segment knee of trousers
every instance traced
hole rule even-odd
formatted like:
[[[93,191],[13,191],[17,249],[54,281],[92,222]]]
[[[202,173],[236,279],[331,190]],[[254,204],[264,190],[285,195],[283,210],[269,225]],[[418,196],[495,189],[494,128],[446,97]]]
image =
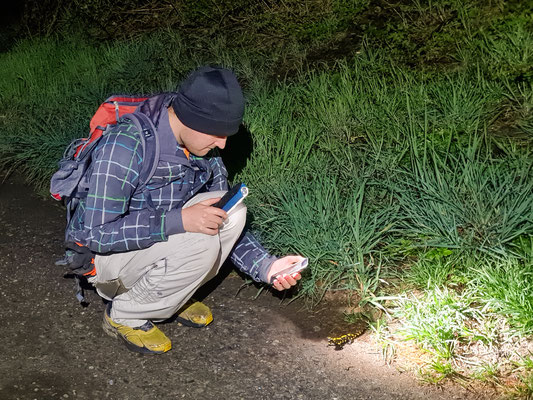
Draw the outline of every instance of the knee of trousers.
[[[220,239],[218,235],[204,235],[203,242],[203,248],[202,257],[208,264],[215,261],[217,259],[221,249]]]
[[[212,266],[217,259],[221,249],[221,245],[219,235],[209,235],[201,233],[186,233],[190,238],[188,245],[188,250],[185,255],[183,252],[176,252],[166,257],[168,264],[168,268],[179,268],[184,262],[191,263],[197,263],[201,265]],[[174,239],[171,235],[169,242]]]

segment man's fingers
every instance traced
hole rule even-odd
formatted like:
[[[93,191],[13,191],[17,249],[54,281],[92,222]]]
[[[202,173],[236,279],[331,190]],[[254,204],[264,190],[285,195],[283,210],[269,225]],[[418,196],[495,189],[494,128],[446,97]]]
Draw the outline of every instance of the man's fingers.
[[[219,208],[210,206],[220,200],[220,197],[216,198],[207,199],[185,208],[182,211],[183,222],[185,230],[189,232],[196,232],[214,235],[218,233],[219,229],[228,217],[227,213],[223,210]]]
[[[288,275],[285,277],[286,283],[287,281],[289,285],[292,286],[296,285],[297,282],[296,279],[294,279],[292,275]]]
[[[218,230],[223,221],[222,221],[219,219],[215,220],[208,220],[204,226],[209,229]]]
[[[212,229],[214,228],[209,228],[205,227],[204,230],[205,231],[201,233],[203,233],[213,236],[217,234],[218,232],[218,228]]]
[[[275,278],[277,279],[273,282],[273,286],[279,291],[285,290],[290,288],[296,284],[296,280],[289,275],[285,275],[287,276],[279,276]]]
[[[223,224],[225,220],[224,216],[216,214],[209,214],[205,216],[205,224],[209,226],[214,228],[215,226],[216,224],[216,228],[218,228]]]
[[[292,278],[290,276],[286,276],[283,281],[282,284],[285,289],[289,289],[292,286],[296,284],[296,281]]]
[[[223,220],[227,219],[227,213],[223,210],[221,208],[215,207],[211,207],[211,205],[207,204],[201,204],[206,207],[203,208],[204,216],[216,216],[222,218]],[[200,204],[202,203],[197,203]]]
[[[219,230],[220,226],[217,222],[209,221],[205,221],[200,228],[200,232],[203,233],[210,235],[215,235],[219,233]]]
[[[282,280],[281,284],[284,289],[288,289],[292,286],[286,281],[288,280]]]
[[[217,216],[223,219],[223,220],[227,219],[227,213],[223,210],[219,208],[213,207],[209,207],[213,210],[210,210],[212,214]]]
[[[280,276],[276,277],[277,282],[279,282],[283,287],[287,288],[291,286],[296,284],[296,281],[288,275],[282,275],[284,276]]]

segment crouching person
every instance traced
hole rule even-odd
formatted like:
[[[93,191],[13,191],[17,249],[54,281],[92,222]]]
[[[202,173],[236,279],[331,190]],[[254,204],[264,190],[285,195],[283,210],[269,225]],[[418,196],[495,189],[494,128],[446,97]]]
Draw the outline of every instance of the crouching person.
[[[303,258],[298,256],[275,257],[267,252],[249,232],[245,231],[246,208],[243,202],[228,213],[212,205],[228,190],[227,173],[221,158],[214,153],[216,148],[224,149],[228,136],[237,133],[244,114],[244,98],[236,77],[230,70],[216,67],[202,67],[191,73],[182,83],[177,92],[152,96],[143,102],[136,111],[145,114],[153,124],[160,146],[154,173],[148,182],[139,182],[144,160],[141,133],[134,123],[126,119],[108,129],[93,152],[87,197],[81,200],[67,226],[67,241],[81,244],[93,251],[96,276],[92,279],[98,293],[109,302],[104,314],[103,328],[109,335],[120,338],[130,350],[143,353],[161,354],[171,349],[171,340],[154,324],[176,316],[177,322],[194,327],[205,327],[214,319],[208,306],[190,299],[200,286],[215,276],[228,256],[237,267],[256,281],[269,282],[272,276]],[[296,284],[300,274],[277,278],[273,286],[278,290],[287,289]]]

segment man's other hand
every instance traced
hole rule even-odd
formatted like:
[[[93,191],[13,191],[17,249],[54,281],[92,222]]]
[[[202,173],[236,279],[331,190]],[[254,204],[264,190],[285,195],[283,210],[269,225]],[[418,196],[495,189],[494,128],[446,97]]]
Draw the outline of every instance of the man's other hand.
[[[290,275],[275,277],[277,273],[289,267],[293,264],[305,258],[301,256],[286,256],[275,261],[271,266],[269,272],[267,276],[269,283],[272,277],[276,278],[273,283],[273,287],[279,291],[288,289],[297,284],[297,281],[301,279],[301,276],[299,272]]]
[[[227,214],[224,210],[211,206],[221,199],[218,197],[205,200],[188,207],[181,209],[183,226],[186,232],[191,232],[202,233],[210,235],[216,235],[218,232],[220,227],[227,218]]]

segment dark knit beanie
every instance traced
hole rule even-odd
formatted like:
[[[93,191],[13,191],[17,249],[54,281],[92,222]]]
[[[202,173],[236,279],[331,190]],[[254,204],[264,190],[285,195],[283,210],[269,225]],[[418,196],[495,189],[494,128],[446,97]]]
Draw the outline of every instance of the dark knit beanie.
[[[237,133],[243,117],[244,109],[244,99],[241,88],[234,73],[224,68],[205,66],[194,71],[183,81],[178,90],[178,94],[172,102],[172,106],[178,118],[184,125],[199,132],[220,136],[229,136]]]

